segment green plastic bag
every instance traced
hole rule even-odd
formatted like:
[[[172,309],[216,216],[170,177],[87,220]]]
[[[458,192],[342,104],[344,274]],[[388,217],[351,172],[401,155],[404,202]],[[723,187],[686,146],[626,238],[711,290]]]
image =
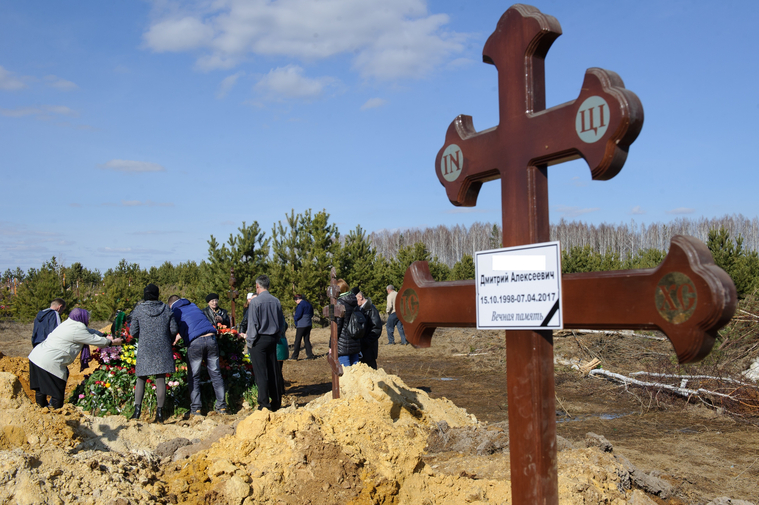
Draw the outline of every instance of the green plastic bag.
[[[289,358],[288,342],[286,337],[282,336],[279,340],[277,344],[276,349],[277,360],[280,361],[288,360]]]

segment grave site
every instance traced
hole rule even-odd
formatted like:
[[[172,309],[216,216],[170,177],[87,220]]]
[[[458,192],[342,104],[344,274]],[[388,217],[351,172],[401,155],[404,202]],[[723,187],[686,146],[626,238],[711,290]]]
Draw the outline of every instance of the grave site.
[[[759,503],[759,392],[755,375],[745,372],[756,356],[759,310],[754,299],[738,301],[733,280],[716,266],[706,246],[691,237],[676,236],[659,268],[561,276],[559,296],[551,296],[552,307],[528,324],[477,330],[481,280],[434,282],[425,261],[412,264],[399,291],[399,316],[411,345],[388,345],[382,332],[377,371],[360,364],[343,368],[326,351],[335,337],[335,271],[328,292],[332,302],[322,313],[332,326],[312,331],[316,360],[285,361],[286,394],[280,411],[253,411],[248,404],[230,416],[174,417],[160,425],[115,415],[99,417],[68,404],[53,411],[34,406],[27,382],[30,326],[4,322],[0,332],[0,502],[16,503],[457,504],[463,503],[566,504],[744,504]],[[588,68],[576,99],[546,110],[543,59],[562,29],[556,19],[529,6],[515,5],[506,11],[483,49],[483,61],[497,67],[500,125],[477,133],[470,117],[461,115],[449,125],[434,170],[452,205],[475,206],[481,184],[501,180],[504,247],[546,243],[549,238],[547,175],[565,161],[584,158],[595,180],[609,180],[620,171],[643,124],[643,106],[615,72]],[[72,366],[68,386],[72,391],[86,372]],[[507,298],[494,297],[492,303],[510,303]]]

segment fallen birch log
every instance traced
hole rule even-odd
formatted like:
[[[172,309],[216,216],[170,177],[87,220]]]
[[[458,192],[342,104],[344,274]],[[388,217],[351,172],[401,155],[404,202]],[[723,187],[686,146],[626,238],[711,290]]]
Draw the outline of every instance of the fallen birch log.
[[[654,336],[636,333],[632,331],[608,330],[599,330],[583,329],[573,330],[578,333],[592,333],[615,334],[619,334],[625,336],[644,338],[662,341],[666,340],[666,337]]]
[[[634,376],[639,375],[647,375],[656,377],[686,380],[703,379],[734,383],[745,386],[753,387],[757,387],[756,385],[730,378],[724,377],[719,377],[704,375],[681,375],[657,373],[653,372],[639,371],[629,374]]]
[[[718,396],[733,399],[731,395],[710,391],[702,388],[696,389],[692,389],[656,382],[646,382],[635,379],[619,374],[614,373],[601,369],[594,369],[589,372],[588,376],[594,376],[601,375],[621,382],[628,386],[630,384],[642,387],[652,387],[666,390],[685,397],[693,396],[710,395]]]

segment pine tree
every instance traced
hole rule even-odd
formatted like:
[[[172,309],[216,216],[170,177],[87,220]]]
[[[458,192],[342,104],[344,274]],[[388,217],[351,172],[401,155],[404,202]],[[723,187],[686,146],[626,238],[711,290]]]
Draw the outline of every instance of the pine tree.
[[[294,311],[295,304],[292,296],[299,292],[313,304],[317,317],[321,312],[319,308],[329,303],[326,292],[329,283],[330,269],[335,264],[340,248],[337,225],[329,224],[329,214],[324,210],[313,215],[310,209],[301,214],[295,214],[293,209],[286,217],[286,223],[278,222],[272,229],[272,241],[271,292],[280,299],[283,309],[287,314]]]
[[[359,287],[368,298],[381,298],[385,291],[386,284],[382,285],[384,281],[379,275],[376,269],[377,265],[378,255],[372,247],[364,230],[359,225],[347,235],[337,258],[337,266],[338,276],[343,278],[351,287]]]
[[[74,292],[65,285],[64,278],[64,267],[57,262],[56,258],[52,257],[50,261],[46,262],[40,269],[30,268],[25,276],[24,282],[20,284],[13,302],[13,310],[15,319],[21,322],[31,322],[39,311],[49,307],[54,298],[61,298],[66,301],[66,314],[70,311],[78,301]]]
[[[208,241],[208,261],[200,267],[200,284],[191,292],[191,296],[200,307],[205,306],[205,297],[208,293],[215,292],[220,296],[220,306],[229,310],[230,300],[229,295],[230,287],[229,283],[231,272],[233,267],[237,290],[242,293],[253,289],[257,276],[267,272],[270,247],[270,239],[265,238],[256,220],[249,227],[243,222],[236,235],[231,234],[226,244],[219,244],[213,235]]]
[[[733,279],[738,295],[743,296],[750,293],[759,286],[759,256],[756,251],[746,252],[743,248],[743,237],[739,234],[735,241],[731,237],[729,231],[721,226],[719,230],[711,229],[708,234],[707,245],[712,254],[716,265],[723,269]]]
[[[464,254],[461,259],[454,266],[451,272],[450,280],[462,280],[475,279],[475,267],[473,257],[468,254]]]
[[[85,302],[85,308],[91,311],[90,319],[94,321],[112,320],[119,310],[129,313],[143,298],[144,289],[148,282],[148,274],[137,264],[128,262],[123,258],[115,269],[110,269],[103,275],[103,287],[101,291]]]
[[[429,266],[430,272],[434,280],[439,281],[443,281],[448,280],[450,273],[450,268],[431,255],[428,250],[425,244],[420,241],[412,245],[404,246],[400,248],[396,257],[389,265],[389,272],[390,284],[394,285],[396,289],[400,289],[406,272],[409,266],[416,261],[427,261]]]

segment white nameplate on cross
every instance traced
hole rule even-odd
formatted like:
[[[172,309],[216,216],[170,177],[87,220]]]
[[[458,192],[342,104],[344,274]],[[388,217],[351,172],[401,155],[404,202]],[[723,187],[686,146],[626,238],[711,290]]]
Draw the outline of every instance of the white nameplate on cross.
[[[561,260],[560,243],[556,241],[543,243],[475,252],[477,325],[478,329],[534,330],[539,329],[563,329],[561,285]]]

